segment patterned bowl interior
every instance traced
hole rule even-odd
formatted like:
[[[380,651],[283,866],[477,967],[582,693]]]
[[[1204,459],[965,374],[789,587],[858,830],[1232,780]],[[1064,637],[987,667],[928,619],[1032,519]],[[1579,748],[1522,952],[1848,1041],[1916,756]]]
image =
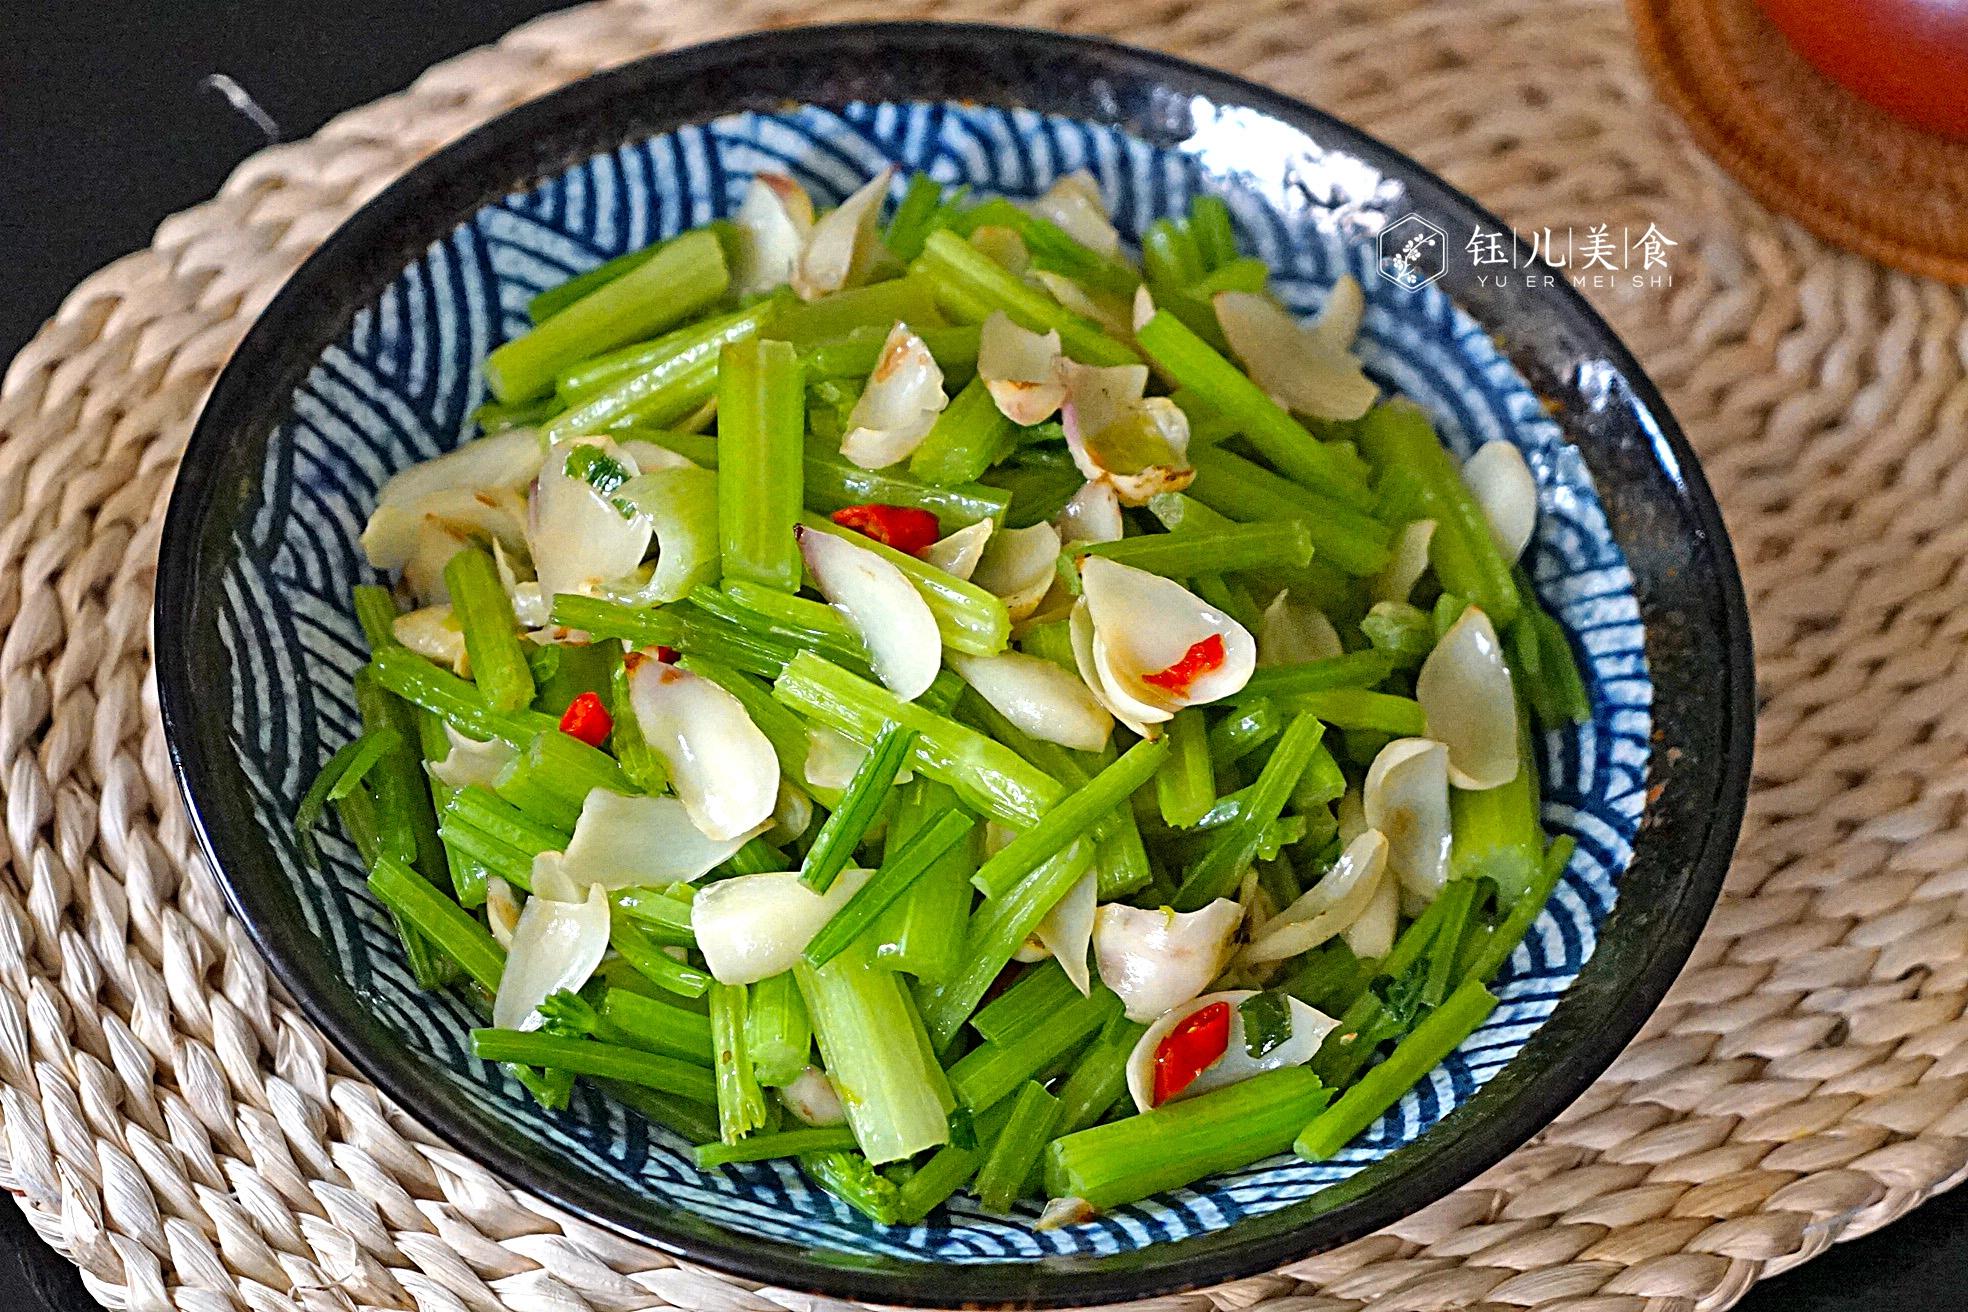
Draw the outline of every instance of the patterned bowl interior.
[[[1116,127],[1022,110],[912,101],[736,114],[605,152],[481,210],[409,265],[318,359],[269,443],[258,499],[239,520],[218,623],[232,671],[231,727],[256,816],[314,934],[361,997],[408,1046],[426,1057],[450,1097],[475,1103],[510,1135],[542,1143],[572,1167],[742,1231],[836,1252],[967,1262],[1126,1250],[1209,1231],[1304,1199],[1420,1137],[1511,1060],[1553,1009],[1592,952],[1632,850],[1647,777],[1651,691],[1633,582],[1582,460],[1489,334],[1433,286],[1412,291],[1376,275],[1374,233],[1346,208],[1314,205],[1291,180],[1222,168],[1206,138],[1157,147]],[[529,296],[605,259],[732,211],[755,170],[791,172],[822,201],[834,201],[890,161],[981,192],[1031,196],[1069,169],[1091,170],[1127,239],[1206,189],[1228,199],[1244,247],[1277,270],[1276,289],[1300,313],[1316,311],[1336,275],[1352,272],[1369,296],[1360,352],[1380,382],[1424,404],[1459,455],[1498,437],[1520,446],[1540,482],[1542,516],[1529,563],[1542,599],[1570,633],[1590,682],[1594,720],[1538,742],[1548,824],[1579,841],[1560,891],[1500,980],[1501,1005],[1483,1029],[1335,1160],[1316,1166],[1280,1157],[1082,1225],[1039,1233],[1029,1208],[1007,1221],[959,1202],[921,1226],[893,1231],[869,1223],[780,1163],[698,1172],[679,1139],[583,1089],[564,1115],[541,1112],[515,1083],[468,1055],[464,1036],[474,1017],[456,998],[418,992],[348,843],[329,836],[322,870],[307,870],[296,851],[290,816],[316,767],[356,730],[350,682],[365,653],[348,601],[351,585],[371,579],[355,541],[380,485],[393,471],[453,447],[472,433],[468,415],[485,397],[477,365],[491,347],[523,330]]]

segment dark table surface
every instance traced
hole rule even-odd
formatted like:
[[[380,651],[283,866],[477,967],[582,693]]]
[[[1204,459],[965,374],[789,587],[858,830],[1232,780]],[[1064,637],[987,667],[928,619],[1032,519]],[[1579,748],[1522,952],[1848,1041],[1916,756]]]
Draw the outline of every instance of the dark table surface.
[[[307,136],[332,114],[402,87],[433,62],[492,39],[524,19],[558,6],[530,0],[261,0],[247,5],[206,0],[106,5],[0,0],[0,246],[10,265],[7,293],[0,300],[0,361],[10,360],[75,282],[110,259],[143,246],[162,217],[211,195],[236,163],[266,139],[261,130],[204,80],[221,73],[248,91],[287,139]],[[1756,1290],[1740,1306],[1750,1312],[1818,1312],[1836,1308],[1959,1309],[1968,1298],[1968,1247],[1951,1242],[1968,1222],[1968,1193],[1955,1193],[1878,1234],[1849,1244]],[[89,1312],[94,1306],[71,1267],[39,1242],[15,1208],[0,1202],[0,1308],[8,1312]]]

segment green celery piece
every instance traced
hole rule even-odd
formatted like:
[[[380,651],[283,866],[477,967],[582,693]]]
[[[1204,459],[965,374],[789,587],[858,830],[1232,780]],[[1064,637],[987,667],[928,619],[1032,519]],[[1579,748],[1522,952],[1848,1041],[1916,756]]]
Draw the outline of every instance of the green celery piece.
[[[1007,1214],[1037,1172],[1044,1148],[1055,1134],[1063,1104],[1036,1081],[1028,1081],[1019,1091],[1004,1129],[999,1133],[976,1176],[973,1189],[985,1210]]]
[[[1253,787],[1248,806],[1235,822],[1225,827],[1183,880],[1173,905],[1180,911],[1196,910],[1218,897],[1231,896],[1245,869],[1251,864],[1270,825],[1277,819],[1320,742],[1324,727],[1311,715],[1301,713],[1288,725]]]
[[[718,516],[723,574],[796,593],[803,573],[794,531],[801,512],[805,412],[801,373],[796,353],[788,342],[750,340],[725,345],[719,365],[719,483]]]
[[[502,1029],[475,1029],[471,1031],[473,1054],[481,1059],[568,1071],[576,1075],[614,1079],[646,1086],[702,1102],[713,1102],[717,1094],[713,1073],[704,1067],[636,1049],[581,1039]]]
[[[734,1143],[703,1143],[694,1148],[696,1164],[701,1169],[746,1162],[754,1162],[821,1152],[853,1150],[857,1146],[852,1132],[846,1125],[820,1127],[805,1127],[751,1135]]]
[[[950,811],[937,817],[887,854],[878,870],[834,915],[804,950],[803,959],[810,965],[823,966],[869,929],[879,917],[943,856],[969,835],[975,824],[974,818],[960,811]]]
[[[1046,1152],[1045,1184],[1052,1197],[1079,1197],[1098,1209],[1111,1208],[1190,1183],[1212,1173],[1244,1166],[1289,1148],[1298,1132],[1325,1106],[1332,1094],[1309,1069],[1294,1067],[1267,1072],[1121,1120],[1085,1129],[1052,1141]]]
[[[961,389],[942,412],[909,460],[909,473],[933,485],[946,486],[973,482],[1016,449],[1016,429],[1002,412],[982,379],[976,378]]]
[[[1059,801],[1034,825],[1017,835],[1010,843],[981,866],[971,882],[988,898],[1004,894],[1045,862],[1092,831],[1097,822],[1125,803],[1126,799],[1152,778],[1169,751],[1165,740],[1139,742],[1082,787]]]
[[[624,988],[609,988],[604,995],[598,1018],[602,1021],[598,1037],[710,1068],[714,1065],[713,1027],[707,1016]]]
[[[885,806],[910,753],[916,732],[901,724],[891,723],[883,728],[850,779],[838,807],[827,817],[801,865],[801,883],[818,894],[826,892],[843,869],[847,868],[855,852]]]
[[[536,691],[519,634],[518,623],[491,556],[481,549],[469,548],[456,552],[444,568],[444,576],[464,638],[477,688],[494,711],[513,712],[530,706]]]
[[[707,992],[709,1006],[716,1099],[719,1111],[720,1137],[724,1143],[734,1143],[765,1125],[766,1111],[764,1097],[754,1073],[746,1038],[746,1023],[748,991],[745,985],[728,985],[712,981]]]
[[[588,362],[562,377],[561,385],[567,388],[571,404],[541,427],[542,437],[549,443],[593,433],[622,431],[626,436],[652,429],[662,430],[687,418],[715,398],[722,347],[759,337],[789,294],[773,296],[743,309],[692,324],[665,337]]]
[[[942,326],[943,320],[936,308],[934,290],[928,280],[912,275],[830,293],[808,302],[791,305],[776,315],[771,330],[772,336],[803,350],[844,338],[859,330],[875,330],[885,336],[898,322],[907,324],[913,332]]]
[[[412,925],[429,942],[448,954],[481,989],[494,994],[504,969],[505,954],[479,922],[420,875],[392,857],[383,855],[374,864],[367,884],[378,901]]]
[[[677,238],[633,270],[581,298],[525,334],[491,351],[482,367],[488,385],[499,401],[510,404],[547,393],[557,373],[569,364],[658,332],[717,300],[729,286],[729,273],[715,233],[700,231]]]
[[[881,686],[837,668],[809,651],[794,656],[773,687],[776,700],[864,745],[872,745],[884,726],[892,722],[915,732],[913,768],[952,787],[964,804],[981,815],[1026,828],[1036,823],[1065,792],[1060,784],[993,739],[917,703],[905,703]]]
[[[980,320],[992,310],[1002,310],[1023,327],[1036,332],[1059,331],[1065,354],[1086,364],[1108,366],[1139,362],[1137,354],[1094,322],[1067,309],[1044,293],[1029,286],[954,233],[943,229],[929,234],[923,252],[910,267],[933,281],[940,304],[950,307],[953,294]]]
[[[795,1081],[809,1065],[813,1043],[811,1023],[794,977],[789,970],[752,985],[747,1016],[747,1043],[757,1081],[769,1087],[782,1088]]]
[[[969,879],[978,862],[975,828],[967,840],[950,847],[881,915],[875,933],[877,961],[886,967],[911,974],[921,981],[941,981],[954,969],[963,940],[973,894]],[[887,842],[893,851],[937,816],[950,813],[957,807],[956,795],[944,784],[925,777],[906,786],[889,826]]]
[[[1385,680],[1392,671],[1390,660],[1378,651],[1368,650],[1308,661],[1263,667],[1254,671],[1244,688],[1237,693],[1235,700],[1239,704],[1263,700],[1287,698],[1296,694],[1344,689],[1369,689]]]
[[[1197,474],[1188,494],[1194,500],[1237,521],[1294,521],[1306,527],[1317,560],[1356,576],[1370,576],[1379,572],[1390,558],[1388,529],[1355,503],[1328,493],[1323,484],[1313,491],[1220,447],[1203,447],[1189,453]]]
[[[990,1109],[1028,1080],[1040,1076],[1099,1032],[1112,1016],[1122,1013],[1120,998],[1098,982],[1087,997],[1075,996],[1063,1007],[1039,1019],[1037,1023],[1008,1040],[992,1040],[975,1047],[948,1069],[951,1086],[960,1101],[975,1114]]]

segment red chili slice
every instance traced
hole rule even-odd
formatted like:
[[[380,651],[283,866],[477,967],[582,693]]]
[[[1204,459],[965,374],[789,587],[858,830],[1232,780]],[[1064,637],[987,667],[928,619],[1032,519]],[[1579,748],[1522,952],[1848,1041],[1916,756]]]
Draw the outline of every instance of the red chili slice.
[[[1227,658],[1222,635],[1214,633],[1190,646],[1181,658],[1165,669],[1142,676],[1144,682],[1178,695],[1186,693],[1196,680],[1221,668]]]
[[[1209,1004],[1190,1014],[1177,1024],[1156,1048],[1152,1104],[1158,1106],[1180,1093],[1226,1052],[1229,1040],[1231,1012],[1228,1002],[1218,1001]]]
[[[919,556],[923,550],[938,540],[940,529],[935,515],[920,508],[881,503],[871,503],[846,507],[829,516],[833,522],[912,556]]]
[[[598,747],[606,740],[614,725],[611,715],[595,692],[589,691],[580,694],[572,701],[561,719],[559,726],[561,731],[592,747]]]

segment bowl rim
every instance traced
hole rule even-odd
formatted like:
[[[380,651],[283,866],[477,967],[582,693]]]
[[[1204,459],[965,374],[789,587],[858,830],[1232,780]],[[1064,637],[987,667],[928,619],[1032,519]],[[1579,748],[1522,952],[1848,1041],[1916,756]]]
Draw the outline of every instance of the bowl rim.
[[[1753,740],[1753,661],[1744,594],[1719,510],[1686,438],[1640,364],[1586,300],[1562,280],[1554,288],[1553,311],[1620,373],[1712,578],[1722,628],[1716,792],[1671,906],[1650,908],[1644,931],[1648,950],[1584,1040],[1552,1048],[1536,1080],[1501,1097],[1505,1074],[1551,1033],[1578,983],[1502,1072],[1417,1140],[1311,1199],[1202,1234],[1114,1254],[958,1264],[862,1257],[756,1235],[673,1208],[633,1205],[632,1191],[557,1169],[550,1156],[501,1137],[460,1099],[430,1099],[427,1068],[360,1000],[312,942],[284,880],[238,876],[276,871],[248,811],[216,785],[214,766],[238,770],[226,725],[212,726],[194,658],[210,635],[196,621],[205,564],[226,551],[231,532],[212,523],[222,463],[237,434],[260,452],[292,388],[264,383],[294,322],[332,324],[332,342],[359,300],[336,294],[398,223],[422,209],[440,214],[446,232],[488,202],[592,156],[583,141],[606,140],[603,150],[665,130],[630,117],[631,134],[612,139],[611,108],[692,79],[775,60],[809,69],[830,56],[987,45],[1040,60],[1065,53],[1123,79],[1182,88],[1277,118],[1402,178],[1419,202],[1508,232],[1513,230],[1426,168],[1330,114],[1245,78],[1105,38],[978,23],[836,23],[756,32],[642,57],[515,106],[424,159],[349,215],[289,278],[255,319],[218,378],[187,444],[162,530],[153,617],[159,703],[175,780],[214,876],[277,980],[353,1065],[423,1127],[516,1187],[667,1254],[768,1285],[886,1305],[1068,1307],[1167,1295],[1269,1271],[1379,1229],[1459,1187],[1526,1141],[1588,1088],[1650,1016],[1689,955],[1725,877],[1746,804]],[[949,99],[906,62],[884,73],[883,98]],[[698,103],[674,116],[671,128],[747,107],[735,100]],[[492,189],[475,180],[488,160],[509,166]],[[1047,107],[1034,73],[1030,96],[993,102]],[[1399,1188],[1374,1188],[1397,1161]]]

